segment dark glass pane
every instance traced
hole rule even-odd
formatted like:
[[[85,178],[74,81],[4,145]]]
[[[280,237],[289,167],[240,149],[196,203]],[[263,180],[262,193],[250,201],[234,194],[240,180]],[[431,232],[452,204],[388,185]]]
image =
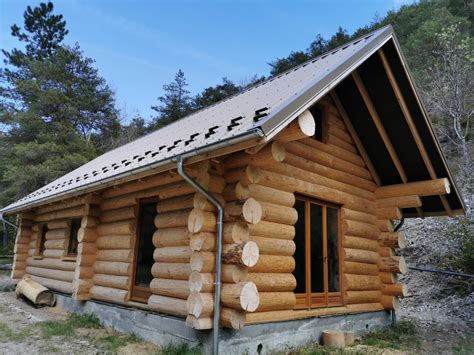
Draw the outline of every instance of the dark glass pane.
[[[311,216],[311,228],[310,232],[311,252],[311,293],[324,292],[324,270],[323,247],[323,243],[322,206],[311,204],[310,214]]]
[[[152,279],[151,269],[154,262],[153,256],[154,248],[152,241],[153,234],[156,230],[154,219],[156,215],[157,202],[145,203],[141,205],[140,222],[139,229],[140,233],[139,238],[138,252],[136,266],[135,285],[144,287],[148,287]]]
[[[42,228],[41,233],[38,250],[38,252],[41,256],[43,254],[45,247],[44,248],[46,238],[46,234],[48,231],[49,230],[46,224],[43,224]]]
[[[295,260],[296,264],[295,269],[293,272],[297,282],[297,285],[294,291],[296,293],[306,293],[306,281],[305,252],[305,202],[300,200],[296,200],[295,207],[298,213],[298,220],[295,226],[296,233],[294,240],[296,245],[296,249],[294,255]]]
[[[339,264],[338,241],[338,212],[336,209],[327,207],[327,245],[328,267],[328,288],[329,292],[335,292],[340,290],[339,283]]]
[[[76,219],[71,221],[70,236],[68,250],[68,254],[73,255],[77,254],[78,240],[77,241],[78,232],[81,226],[81,221]]]

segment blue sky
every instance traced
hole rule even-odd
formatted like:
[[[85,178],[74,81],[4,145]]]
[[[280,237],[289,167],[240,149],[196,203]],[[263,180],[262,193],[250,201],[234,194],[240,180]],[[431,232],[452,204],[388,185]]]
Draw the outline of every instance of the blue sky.
[[[240,83],[256,74],[267,75],[269,71],[268,63],[278,57],[286,56],[292,50],[305,49],[319,32],[327,39],[341,26],[350,32],[371,21],[376,13],[383,15],[388,11],[412,0],[287,0],[199,0],[160,1],[144,0],[55,0],[55,11],[64,15],[69,33],[66,42],[70,44],[78,42],[87,56],[93,58],[100,73],[116,93],[117,104],[126,120],[138,112],[148,120],[152,114],[151,105],[157,103],[157,97],[162,94],[162,85],[172,81],[179,68],[184,71],[192,94],[196,94],[204,88],[220,82],[223,76]],[[0,0],[0,48],[10,49],[19,45],[10,34],[10,27],[13,23],[23,25],[23,13],[27,5],[37,5],[40,1]]]

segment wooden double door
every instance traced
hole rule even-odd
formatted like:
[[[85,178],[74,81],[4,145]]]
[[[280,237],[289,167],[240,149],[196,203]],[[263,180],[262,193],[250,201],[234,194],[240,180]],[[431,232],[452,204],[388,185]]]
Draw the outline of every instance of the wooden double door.
[[[298,283],[295,291],[297,298],[296,308],[309,308],[335,306],[343,304],[340,276],[341,264],[340,252],[341,248],[340,228],[340,210],[339,206],[302,196],[297,196],[295,207],[298,212],[298,221],[295,226],[296,232],[295,236],[296,250],[294,255],[296,263],[294,274]]]

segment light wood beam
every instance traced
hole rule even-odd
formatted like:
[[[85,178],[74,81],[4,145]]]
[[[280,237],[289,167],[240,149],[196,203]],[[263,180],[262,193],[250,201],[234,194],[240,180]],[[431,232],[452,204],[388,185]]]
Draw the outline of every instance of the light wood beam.
[[[408,181],[406,173],[389,137],[371,99],[367,91],[357,70],[355,70],[352,74],[355,83],[363,99],[365,104],[376,127],[384,143],[395,166],[401,178],[403,183],[407,183]],[[419,215],[419,216],[423,218],[423,211],[418,206],[416,209]]]
[[[395,76],[392,71],[383,49],[380,49],[378,52],[383,64],[385,70],[392,88],[394,92],[403,114],[419,150],[425,165],[432,179],[437,179],[438,177],[434,168],[424,145],[422,141],[413,119],[396,80]],[[448,215],[452,216],[452,210],[447,199],[443,194],[439,196]]]
[[[357,147],[374,180],[376,184],[380,186],[382,185],[381,180],[373,164],[370,159],[368,154],[363,145],[362,142],[356,132],[354,127],[338,96],[335,91],[331,91],[330,94],[338,110]]]

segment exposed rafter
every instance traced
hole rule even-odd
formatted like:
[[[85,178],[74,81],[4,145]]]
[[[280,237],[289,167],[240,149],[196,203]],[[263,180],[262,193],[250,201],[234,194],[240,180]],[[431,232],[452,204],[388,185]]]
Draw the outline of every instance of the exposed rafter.
[[[432,164],[428,154],[422,141],[413,119],[396,80],[395,76],[392,71],[389,63],[382,48],[378,52],[392,88],[399,104],[406,121],[412,134],[421,156],[428,171],[432,179],[437,179],[438,177]],[[448,215],[452,216],[452,211],[445,195],[441,195],[439,196]]]

